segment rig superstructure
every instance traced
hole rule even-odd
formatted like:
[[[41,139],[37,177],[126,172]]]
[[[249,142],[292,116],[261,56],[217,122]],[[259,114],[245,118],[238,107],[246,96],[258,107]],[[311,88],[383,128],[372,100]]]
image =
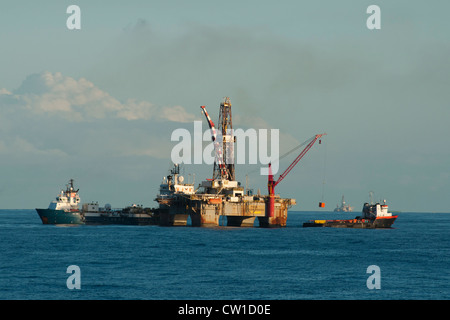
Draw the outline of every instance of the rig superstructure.
[[[257,217],[260,227],[286,227],[287,214],[290,207],[296,204],[296,199],[282,198],[274,193],[275,186],[285,177],[312,146],[322,135],[317,135],[313,137],[307,146],[281,176],[278,180],[274,181],[269,163],[268,195],[258,195],[246,194],[235,177],[234,146],[236,139],[233,133],[231,106],[230,100],[227,96],[220,105],[219,122],[217,130],[207,111],[205,106],[201,106],[201,110],[206,118],[211,132],[211,139],[214,145],[215,153],[215,158],[212,178],[202,181],[198,189],[194,192],[194,184],[184,184],[177,165],[171,171],[169,175],[165,177],[160,187],[160,193],[155,199],[159,204],[160,226],[187,225],[188,217],[190,217],[192,226],[218,226],[221,221],[225,221],[221,216],[226,217],[226,225],[240,227],[252,227]]]

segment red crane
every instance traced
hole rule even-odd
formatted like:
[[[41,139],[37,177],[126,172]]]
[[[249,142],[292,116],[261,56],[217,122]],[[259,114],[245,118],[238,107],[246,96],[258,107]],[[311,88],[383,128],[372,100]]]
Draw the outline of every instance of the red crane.
[[[206,118],[211,131],[211,137],[213,144],[214,142],[215,156],[215,165],[219,166],[220,174],[221,178],[223,179],[227,176],[226,171],[226,169],[223,158],[222,147],[220,143],[217,139],[217,135],[215,126],[208,113],[205,106],[201,106],[202,111]],[[213,178],[217,178],[214,175]]]
[[[321,134],[317,134],[309,140],[304,143],[309,142],[306,146],[296,158],[288,167],[279,177],[275,182],[273,176],[271,167],[271,163],[269,163],[268,187],[269,199],[268,206],[267,210],[269,211],[267,216],[272,217],[274,216],[274,206],[275,200],[274,202],[275,193],[274,195],[275,186],[279,184],[295,166],[311,148],[317,140],[323,136],[327,134],[325,133]]]

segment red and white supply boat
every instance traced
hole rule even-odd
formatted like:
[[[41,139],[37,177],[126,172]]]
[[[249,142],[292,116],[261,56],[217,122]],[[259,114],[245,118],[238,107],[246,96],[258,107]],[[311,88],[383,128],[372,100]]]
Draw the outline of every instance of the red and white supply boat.
[[[388,212],[388,206],[385,199],[382,204],[378,203],[374,204],[364,203],[362,212],[362,216],[358,216],[354,219],[342,220],[311,220],[303,224],[303,227],[320,227],[355,228],[390,228],[398,216]]]

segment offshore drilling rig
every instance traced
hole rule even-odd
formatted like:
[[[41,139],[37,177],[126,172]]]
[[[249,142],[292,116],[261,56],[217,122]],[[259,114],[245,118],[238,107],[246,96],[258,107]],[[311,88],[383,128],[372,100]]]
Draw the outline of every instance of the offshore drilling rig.
[[[219,226],[219,222],[224,220],[221,216],[226,217],[226,226],[245,227],[253,227],[255,218],[258,218],[260,227],[286,227],[288,209],[296,203],[295,199],[282,198],[274,193],[275,186],[285,177],[312,146],[322,135],[315,135],[306,147],[282,175],[278,180],[274,181],[269,163],[268,190],[269,195],[259,195],[245,194],[243,189],[235,178],[234,147],[236,140],[232,129],[232,116],[230,100],[227,96],[220,105],[219,124],[217,130],[204,105],[200,107],[206,118],[211,132],[211,139],[214,145],[215,158],[212,178],[201,182],[197,191],[194,191],[194,184],[184,184],[184,179],[179,173],[179,165],[175,166],[164,180],[160,186],[160,193],[155,199],[159,204],[160,225],[167,226],[181,226],[186,225],[189,216],[193,226]]]

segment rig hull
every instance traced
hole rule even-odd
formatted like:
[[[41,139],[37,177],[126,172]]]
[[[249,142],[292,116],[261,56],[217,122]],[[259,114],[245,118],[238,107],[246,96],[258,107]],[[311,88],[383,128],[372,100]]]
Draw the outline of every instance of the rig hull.
[[[259,226],[267,228],[272,227],[286,227],[288,208],[296,203],[294,199],[287,199],[275,198],[275,208],[273,217],[267,217],[267,196],[255,197],[251,196],[239,197],[239,199],[231,201],[224,197],[212,194],[199,194],[187,195],[174,195],[173,199],[165,203],[164,208],[160,208],[160,225],[165,226],[185,226],[189,217],[193,227],[218,227],[225,217],[228,226],[233,227],[254,227],[256,218],[258,218]]]
[[[161,210],[159,222],[160,227],[161,226],[186,226],[189,215],[185,214],[172,214],[166,211]]]

